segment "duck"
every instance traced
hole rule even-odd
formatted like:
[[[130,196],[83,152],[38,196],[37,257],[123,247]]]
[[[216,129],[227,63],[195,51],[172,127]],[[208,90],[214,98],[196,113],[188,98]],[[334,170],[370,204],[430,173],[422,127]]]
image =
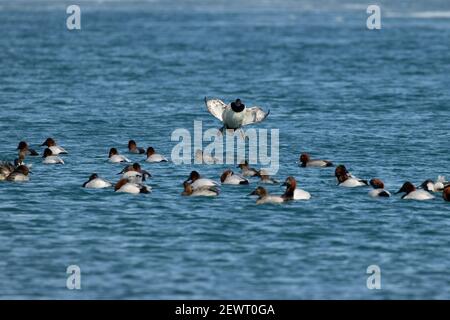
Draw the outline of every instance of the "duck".
[[[221,133],[225,129],[231,129],[235,131],[245,126],[258,123],[264,121],[270,113],[270,109],[266,114],[261,108],[256,106],[247,109],[240,99],[237,99],[229,105],[218,99],[207,99],[206,96],[204,100],[209,113],[222,122],[223,126],[220,130]]]
[[[146,154],[147,154],[147,159],[144,161],[153,163],[156,162],[168,162],[168,161],[165,157],[160,154],[155,153],[155,151],[153,147],[148,147]]]
[[[19,154],[22,153],[27,154],[25,155],[36,156],[40,155],[33,149],[29,148],[28,143],[24,141],[20,141],[18,145],[17,150],[19,150]]]
[[[130,153],[137,154],[143,154],[145,153],[145,149],[141,147],[137,147],[135,140],[129,140],[128,145],[128,149]]]
[[[234,174],[234,172],[232,170],[228,169],[224,171],[220,178],[222,184],[237,185],[248,185],[249,183],[249,181],[245,178],[237,174]]]
[[[198,188],[193,188],[193,186],[187,181],[183,182],[184,190],[182,193],[183,196],[205,196],[210,197],[219,195],[219,193],[218,189],[214,186],[205,186]]]
[[[115,148],[111,148],[109,152],[109,159],[108,161],[112,163],[121,163],[126,162],[130,163],[131,161],[127,158],[124,156],[119,154],[117,149]]]
[[[259,177],[260,176],[260,172],[259,171],[255,169],[250,167],[247,160],[246,160],[238,165],[239,166],[237,167],[241,169],[241,172],[244,177],[251,177],[255,176]]]
[[[421,201],[426,200],[430,200],[434,198],[434,196],[428,192],[424,190],[417,190],[416,188],[411,182],[407,181],[403,185],[396,193],[396,194],[401,193],[405,193],[402,197],[402,199],[409,200],[417,200]]]
[[[348,171],[344,165],[340,165],[336,167],[335,171],[335,175],[337,179],[338,183],[339,186],[352,188],[353,187],[368,186],[369,184],[366,180],[360,179],[356,177],[355,177],[349,172]]]
[[[206,178],[201,178],[200,174],[196,171],[192,171],[189,176],[187,180],[183,182],[188,182],[190,185],[194,190],[203,188],[208,187],[215,187],[219,185],[216,181]]]
[[[444,188],[443,193],[442,195],[444,200],[448,202],[450,202],[450,185]]]
[[[121,178],[115,185],[114,188],[115,192],[136,194],[145,193],[149,193],[151,192],[151,188],[145,185],[133,182],[125,178]]]
[[[279,181],[276,180],[270,177],[270,175],[264,170],[260,170],[260,176],[259,174],[260,179],[259,183],[264,184],[279,184]]]
[[[28,167],[24,165],[19,165],[18,167],[14,169],[14,171],[5,179],[8,181],[29,181],[29,175],[30,171]]]
[[[85,182],[82,187],[84,188],[99,189],[104,188],[108,188],[112,186],[113,185],[109,182],[101,178],[95,173],[94,173],[92,174],[91,174],[88,180],[88,181]]]
[[[333,163],[331,161],[325,160],[315,159],[311,159],[309,154],[305,153],[302,153],[300,156],[299,160],[300,162],[300,167],[333,167]]]
[[[54,155],[50,148],[46,148],[44,151],[43,156],[44,160],[43,161],[44,164],[64,164],[64,162],[61,158],[56,155]]]
[[[47,138],[41,146],[46,146],[52,151],[53,155],[66,154],[68,154],[68,152],[63,148],[57,145],[54,139],[52,138]]]
[[[198,164],[213,164],[220,163],[220,160],[215,157],[209,155],[205,155],[203,151],[199,149],[197,149],[195,153],[195,163]]]
[[[308,192],[304,190],[300,189],[297,188],[297,183],[295,178],[291,176],[289,176],[282,185],[282,186],[286,186],[286,188],[285,192],[282,196],[286,201],[293,200],[308,200],[311,198],[311,194]]]
[[[421,184],[421,188],[429,192],[442,192],[446,186],[450,185],[450,183],[447,181],[446,180],[444,176],[438,176],[438,179],[435,181],[428,179]]]
[[[259,186],[249,195],[257,195],[258,199],[256,201],[256,205],[272,203],[270,204],[278,204],[282,203],[286,201],[286,199],[281,196],[278,196],[270,195],[264,187]]]
[[[16,169],[16,166],[13,164],[9,162],[5,161],[1,161],[0,164],[0,181],[6,180],[9,175]]]
[[[142,169],[140,164],[139,163],[135,163],[132,165],[127,166],[118,174],[122,174],[122,178],[130,180],[132,182],[136,183],[140,183],[153,176],[147,171]]]
[[[384,189],[384,184],[382,180],[376,178],[369,180],[369,183],[374,189],[369,192],[369,195],[372,197],[390,197],[391,195],[389,191],[385,190]]]

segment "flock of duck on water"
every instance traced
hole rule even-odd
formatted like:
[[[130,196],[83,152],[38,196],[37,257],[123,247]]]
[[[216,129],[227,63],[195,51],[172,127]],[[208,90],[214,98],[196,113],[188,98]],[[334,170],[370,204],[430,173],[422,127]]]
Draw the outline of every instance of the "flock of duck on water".
[[[219,196],[219,185],[248,185],[250,182],[248,178],[253,177],[259,178],[259,185],[250,195],[258,196],[256,204],[272,203],[282,203],[297,200],[309,200],[311,197],[310,193],[297,187],[297,180],[292,176],[287,177],[283,184],[286,188],[282,195],[271,195],[261,184],[280,184],[263,170],[259,170],[250,167],[248,161],[238,164],[241,174],[236,173],[229,169],[225,170],[220,177],[220,184],[214,180],[202,177],[197,171],[192,171],[183,183],[183,196],[203,196],[210,197]],[[151,187],[145,184],[146,180],[151,177],[150,173],[142,168],[138,162],[131,164],[130,159],[119,153],[116,148],[111,148],[108,157],[110,163],[127,164],[120,173],[122,177],[114,185],[93,173],[81,187],[93,189],[114,188],[114,192],[122,192],[135,194],[151,192]],[[258,107],[246,108],[239,99],[228,105],[217,99],[209,100],[205,99],[205,103],[209,112],[215,117],[222,121],[223,125],[221,132],[225,129],[239,130],[244,126],[263,121],[269,114]],[[397,193],[403,193],[402,199],[423,200],[429,200],[435,198],[434,193],[441,193],[444,201],[450,201],[450,183],[446,179],[440,175],[436,181],[428,179],[418,186],[406,181]],[[0,181],[28,181],[31,165],[24,164],[26,157],[40,155],[34,149],[30,148],[27,142],[22,141],[17,145],[18,156],[13,163],[5,161],[0,161]],[[391,193],[385,189],[383,181],[377,178],[369,180],[360,179],[351,174],[344,165],[338,165],[335,169],[335,175],[338,186],[351,188],[371,186],[373,189],[368,193],[372,197],[390,197]],[[57,144],[53,138],[47,138],[41,146],[46,147],[43,153],[43,164],[50,165],[55,164],[64,165],[64,160],[59,156],[68,154],[66,150]],[[132,154],[146,154],[146,163],[155,163],[168,162],[167,158],[157,153],[153,147],[144,148],[138,147],[134,140],[129,140],[128,145],[128,152]],[[335,167],[331,161],[318,159],[311,159],[308,153],[301,153],[299,160],[299,166],[320,168]],[[202,150],[197,150],[195,154],[196,162],[209,164],[217,162],[215,158],[203,154]]]

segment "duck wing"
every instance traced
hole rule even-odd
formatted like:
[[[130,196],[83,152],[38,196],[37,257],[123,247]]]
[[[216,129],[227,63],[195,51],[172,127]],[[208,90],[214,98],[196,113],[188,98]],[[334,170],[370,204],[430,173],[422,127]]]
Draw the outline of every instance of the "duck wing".
[[[218,99],[212,99],[208,100],[205,96],[205,103],[208,110],[214,117],[221,121],[223,121],[223,113],[226,109],[228,106],[222,101]]]
[[[245,109],[244,120],[243,118],[242,126],[243,126],[255,123],[261,122],[266,119],[269,114],[270,114],[270,109],[266,114],[262,108],[256,106],[249,108]]]

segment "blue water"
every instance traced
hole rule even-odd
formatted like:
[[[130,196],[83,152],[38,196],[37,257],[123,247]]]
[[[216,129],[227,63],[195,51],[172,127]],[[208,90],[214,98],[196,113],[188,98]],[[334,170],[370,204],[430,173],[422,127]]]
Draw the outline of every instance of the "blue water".
[[[40,158],[28,158],[33,170],[29,183],[0,183],[0,298],[102,299],[106,298],[165,299],[219,298],[251,299],[387,299],[450,298],[450,211],[440,195],[428,202],[402,201],[399,196],[375,201],[367,195],[369,188],[348,189],[336,187],[332,169],[300,169],[296,162],[301,151],[345,165],[358,177],[383,179],[388,189],[395,192],[405,180],[418,183],[441,174],[449,176],[448,142],[450,111],[450,4],[446,1],[382,1],[382,31],[366,30],[366,4],[352,0],[341,6],[338,1],[173,1],[169,4],[162,2],[80,2],[82,13],[82,31],[68,31],[65,27],[67,3],[52,1],[0,1],[0,158],[13,160],[19,140],[25,140],[36,149],[50,135],[69,151],[65,166],[43,166]],[[303,188],[311,192],[312,200],[277,206],[257,206],[247,194],[258,185],[254,179],[249,187],[222,186],[218,199],[181,198],[181,183],[194,168],[207,177],[218,179],[226,165],[205,166],[143,163],[143,156],[127,155],[152,173],[153,194],[135,196],[104,190],[87,191],[80,186],[93,171],[114,182],[122,166],[106,163],[109,147],[117,147],[125,155],[127,142],[131,138],[168,156],[176,143],[169,140],[175,128],[193,129],[193,120],[203,120],[204,129],[217,128],[221,125],[206,112],[202,99],[206,95],[230,101],[236,97],[271,110],[271,115],[257,128],[280,129],[280,170],[276,177],[281,180],[292,174]],[[66,267],[75,264],[81,267],[81,291],[66,289]],[[366,289],[366,268],[373,263],[381,267],[381,290]],[[280,194],[283,189],[274,185],[269,191]]]

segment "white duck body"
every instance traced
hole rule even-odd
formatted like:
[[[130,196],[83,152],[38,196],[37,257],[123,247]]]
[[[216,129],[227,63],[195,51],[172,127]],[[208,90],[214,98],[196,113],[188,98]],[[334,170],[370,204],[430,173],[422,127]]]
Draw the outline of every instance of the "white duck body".
[[[53,155],[52,156],[48,156],[44,158],[43,163],[44,164],[64,164],[64,162],[60,157]]]
[[[52,146],[48,147],[52,152],[54,155],[63,154],[67,154],[68,152],[63,148],[59,146],[55,145],[56,146]]]
[[[409,200],[419,200],[419,201],[435,199],[433,198],[435,197],[428,192],[424,190],[415,190],[403,196],[402,199]]]
[[[214,189],[215,188],[201,187],[203,188],[195,189],[194,189],[192,194],[189,196],[208,196],[206,197],[216,196],[219,194],[218,190]]]
[[[191,183],[191,185],[194,190],[204,188],[211,187],[215,187],[219,185],[218,183],[210,179],[204,178],[200,178]]]
[[[159,162],[167,162],[168,160],[163,156],[159,154],[154,154],[150,156],[146,159],[146,162],[154,163]]]
[[[108,161],[112,163],[119,163],[126,162],[130,163],[131,161],[129,159],[122,155],[116,154],[111,156]]]
[[[99,189],[112,187],[112,184],[109,182],[101,178],[97,178],[88,182],[83,186],[86,188],[95,189]]]
[[[296,188],[294,192],[294,195],[293,200],[309,200],[311,198],[311,194],[308,192],[304,190]]]
[[[275,204],[279,204],[285,202],[285,201],[286,200],[279,196],[275,196],[269,195],[258,199],[256,202],[256,204],[260,205],[261,204],[269,204],[267,203]]]
[[[16,172],[12,172],[6,179],[6,180],[11,181],[19,182],[24,181],[29,181],[29,177],[21,173]]]
[[[357,178],[353,177],[349,177],[348,179],[343,182],[339,184],[339,186],[352,188],[355,187],[366,186],[368,185],[361,180]]]
[[[116,192],[124,193],[137,194],[142,193],[146,193],[141,191],[144,189],[148,191],[146,192],[151,192],[151,187],[131,182],[128,182],[119,188]]]
[[[240,175],[236,174],[233,173],[233,174],[227,176],[223,182],[221,183],[223,184],[232,185],[249,184],[249,181]]]

